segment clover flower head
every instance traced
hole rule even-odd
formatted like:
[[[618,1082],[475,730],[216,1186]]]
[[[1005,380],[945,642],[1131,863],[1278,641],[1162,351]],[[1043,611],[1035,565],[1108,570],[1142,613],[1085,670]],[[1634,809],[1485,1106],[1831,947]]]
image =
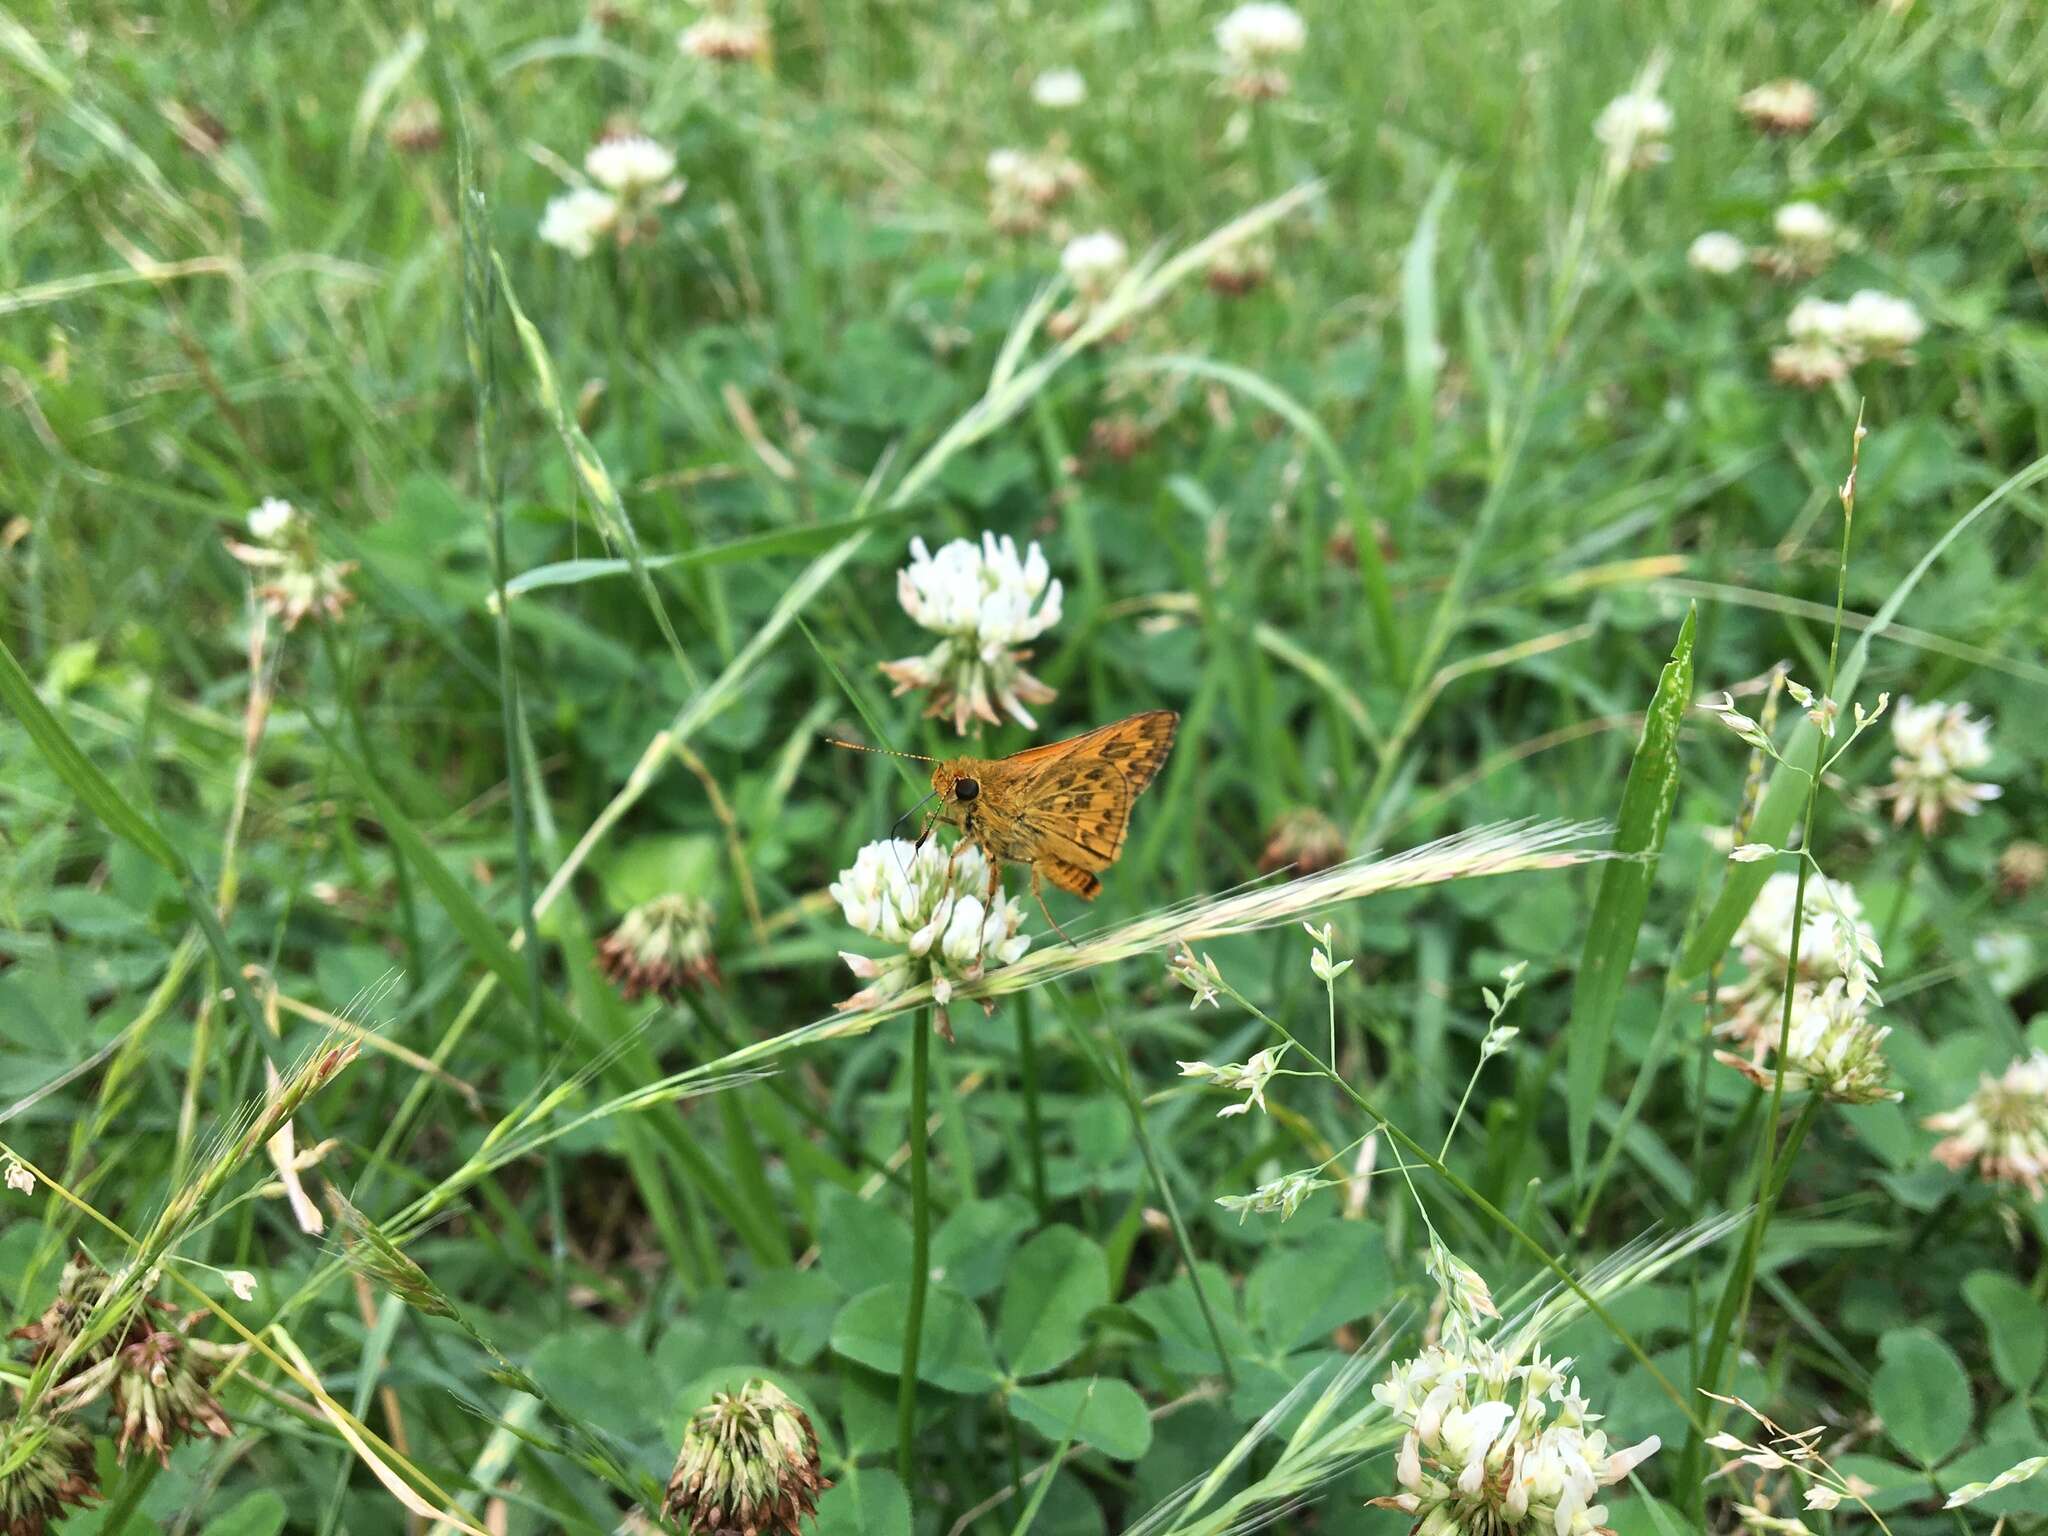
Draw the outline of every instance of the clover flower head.
[[[1902,696],[1893,717],[1893,737],[1897,752],[1892,761],[1893,781],[1878,794],[1892,802],[1895,823],[1902,824],[1915,818],[1924,834],[1933,836],[1950,812],[1970,817],[2002,792],[1999,785],[1968,780],[1963,774],[1983,768],[1991,758],[1988,719],[1972,716],[1967,705],[1936,700],[1920,703]]]
[[[829,889],[850,926],[894,948],[882,959],[841,952],[851,971],[870,986],[838,1006],[844,1010],[874,1005],[929,977],[942,1007],[958,982],[978,980],[990,970],[1013,963],[1029,949],[1030,939],[1020,931],[1025,913],[1019,902],[1003,893],[979,847],[965,843],[949,851],[930,839],[918,847],[901,838],[867,844]]]
[[[1055,692],[1022,667],[1032,654],[1021,646],[1048,630],[1060,618],[1062,589],[1035,541],[1021,557],[1013,539],[984,532],[979,545],[963,539],[951,541],[933,555],[920,537],[910,543],[911,563],[898,572],[898,598],[907,615],[942,639],[930,652],[880,665],[899,695],[918,689],[931,691],[928,716],[951,715],[957,732],[965,735],[971,718],[998,725],[1005,714],[1030,728],[1037,724],[1027,705],[1050,702]]]
[[[1217,24],[1214,34],[1217,46],[1230,70],[1230,88],[1234,94],[1249,100],[1270,99],[1288,94],[1292,84],[1288,63],[1303,52],[1307,41],[1307,24],[1292,6],[1271,0],[1252,0],[1235,8]]]
[[[387,143],[402,153],[417,155],[430,153],[440,147],[444,140],[444,126],[438,105],[428,96],[409,98],[395,110],[386,128]]]
[[[326,619],[338,618],[353,596],[346,580],[356,567],[353,561],[328,561],[321,556],[305,515],[283,498],[269,497],[246,514],[245,525],[254,543],[228,536],[223,542],[230,555],[251,571],[264,577],[255,588],[258,601],[289,630],[311,615]]]
[[[715,908],[700,897],[678,892],[662,895],[631,909],[599,947],[599,964],[630,1001],[649,994],[671,1000],[690,987],[718,983],[719,975],[714,948]]]
[[[1798,301],[1787,316],[1786,331],[1796,343],[1842,346],[1846,338],[1847,309],[1843,304],[1807,296]]]
[[[267,543],[276,541],[293,522],[298,514],[290,501],[276,497],[267,497],[247,514],[246,522],[250,535],[257,540]]]
[[[1877,1025],[1862,1006],[1851,1000],[1847,980],[1837,978],[1817,993],[1802,993],[1796,997],[1785,1045],[1783,1083],[1788,1091],[1810,1090],[1833,1102],[1855,1105],[1902,1099],[1903,1093],[1888,1086],[1889,1074],[1882,1047],[1890,1029]],[[1717,1052],[1717,1059],[1743,1073],[1760,1087],[1771,1087],[1776,1077],[1773,1065],[1729,1052]]]
[[[1997,863],[1998,882],[2002,894],[2010,899],[2019,899],[2048,881],[2048,845],[2028,839],[2018,839],[2009,844],[2001,851]]]
[[[1272,825],[1257,867],[1262,875],[1284,870],[1297,877],[1317,872],[1341,862],[1349,853],[1343,830],[1325,813],[1313,807],[1301,807],[1283,813]]]
[[[1487,1314],[1472,1305],[1479,1297],[1492,1304],[1483,1282],[1461,1264],[1433,1264],[1447,1306],[1445,1338],[1397,1366],[1373,1390],[1374,1397],[1406,1430],[1393,1467],[1398,1492],[1368,1502],[1413,1516],[1415,1530],[1437,1536],[1483,1531],[1488,1536],[1592,1536],[1603,1528],[1607,1510],[1596,1502],[1601,1489],[1618,1482],[1660,1447],[1657,1437],[1615,1450],[1570,1373],[1570,1361],[1514,1357],[1478,1330]]]
[[[1789,245],[1812,248],[1832,245],[1838,234],[1838,224],[1827,211],[1810,200],[1795,200],[1776,209],[1773,215],[1773,230],[1778,238]]]
[[[108,1394],[121,1425],[116,1448],[117,1461],[125,1464],[130,1447],[138,1443],[167,1467],[170,1449],[202,1432],[225,1440],[233,1430],[209,1388],[227,1351],[193,1337],[190,1330],[203,1311],[176,1317],[168,1306],[147,1294],[129,1299],[125,1316],[76,1356],[69,1371],[49,1393],[49,1402],[68,1413]],[[35,1341],[38,1359],[54,1352],[62,1360],[100,1300],[118,1292],[120,1277],[110,1277],[80,1254],[60,1281],[58,1300],[39,1324],[20,1332]]]
[[[1708,231],[1696,237],[1687,250],[1687,263],[1695,270],[1706,274],[1720,276],[1730,275],[1742,268],[1748,260],[1748,248],[1739,237],[1724,231]]]
[[[1807,390],[1820,389],[1847,377],[1850,365],[1847,356],[1835,346],[1818,342],[1796,342],[1773,348],[1770,354],[1770,372],[1776,382]]]
[[[549,199],[538,229],[539,239],[579,260],[591,256],[601,238],[612,233],[619,224],[621,201],[609,193],[592,188],[575,188]]]
[[[1752,125],[1760,131],[1776,135],[1792,135],[1806,132],[1817,118],[1820,107],[1819,92],[1805,80],[1787,77],[1768,82],[1745,93],[1739,100],[1739,109]]]
[[[1204,283],[1211,292],[1227,298],[1243,297],[1259,289],[1271,278],[1275,260],[1272,245],[1261,238],[1231,242],[1219,249],[1211,259],[1204,275]]]
[[[804,1518],[814,1515],[817,1495],[832,1484],[821,1475],[817,1435],[805,1411],[770,1381],[760,1378],[748,1381],[738,1393],[722,1393],[690,1417],[666,1492],[662,1514],[696,1536],[723,1536],[744,1531],[749,1536],[801,1536]]]
[[[2024,1187],[2030,1199],[2039,1199],[2048,1183],[2048,1053],[2037,1049],[2031,1055],[2014,1060],[2000,1077],[1983,1076],[1973,1096],[1954,1109],[1924,1119],[1923,1126],[1946,1134],[1931,1152],[1946,1167],[1959,1171],[1974,1165],[1981,1179]]]
[[[1858,290],[1842,307],[1842,337],[1852,356],[1859,360],[1868,358],[1898,363],[1911,361],[1911,348],[1926,335],[1927,324],[1911,301],[1873,289]]]
[[[645,197],[665,188],[675,175],[676,157],[673,151],[644,135],[628,134],[604,139],[590,149],[585,158],[585,171],[599,186],[623,199]]]
[[[1088,93],[1087,82],[1081,72],[1070,67],[1046,69],[1035,77],[1030,88],[1031,99],[1038,106],[1052,110],[1067,110],[1078,106],[1086,101]]]
[[[1643,170],[1670,160],[1671,151],[1668,139],[1675,120],[1670,105],[1652,93],[1636,91],[1623,94],[1610,101],[1595,121],[1594,136],[1607,149],[1611,163],[1619,169]]]
[[[1750,1061],[1760,1064],[1777,1041],[1790,953],[1792,920],[1799,889],[1798,874],[1781,870],[1768,878],[1735,934],[1746,976],[1722,995],[1729,1012],[1716,1032],[1746,1044]],[[1808,875],[1793,986],[1796,1006],[1802,998],[1821,992],[1838,979],[1850,1005],[1859,1009],[1874,998],[1875,969],[1883,963],[1876,939],[1853,889],[1816,871]]]
[[[722,65],[745,62],[758,58],[766,51],[767,27],[761,20],[720,11],[705,16],[678,33],[678,47],[685,54],[705,62]]]
[[[69,1510],[85,1507],[101,1497],[91,1434],[66,1415],[17,1408],[10,1417],[0,1421],[0,1465],[8,1469],[0,1479],[0,1531],[35,1536],[57,1528]]]
[[[990,221],[1000,232],[1020,235],[1034,232],[1044,225],[1045,216],[1085,182],[1085,174],[1077,163],[1063,155],[1000,147],[988,155],[985,167],[990,189]]]
[[[1077,236],[1068,242],[1061,252],[1060,263],[1063,272],[1084,298],[1096,302],[1105,295],[1127,268],[1129,257],[1126,243],[1113,232],[1100,230]]]

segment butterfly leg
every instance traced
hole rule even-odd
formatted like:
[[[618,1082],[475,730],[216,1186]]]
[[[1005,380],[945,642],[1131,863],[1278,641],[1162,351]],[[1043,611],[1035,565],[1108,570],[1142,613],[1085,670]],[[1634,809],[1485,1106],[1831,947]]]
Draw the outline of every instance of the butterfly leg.
[[[1079,947],[1053,917],[1043,898],[1043,878],[1035,863],[1032,867],[1031,894],[1038,903],[1048,923],[1070,947]]]

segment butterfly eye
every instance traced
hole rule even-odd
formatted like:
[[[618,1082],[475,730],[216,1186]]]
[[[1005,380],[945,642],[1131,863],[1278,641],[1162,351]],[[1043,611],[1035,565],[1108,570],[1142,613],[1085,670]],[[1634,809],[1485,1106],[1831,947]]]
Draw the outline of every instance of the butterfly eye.
[[[979,789],[978,781],[971,778],[962,778],[956,782],[955,791],[955,798],[960,801],[973,801],[978,797]]]

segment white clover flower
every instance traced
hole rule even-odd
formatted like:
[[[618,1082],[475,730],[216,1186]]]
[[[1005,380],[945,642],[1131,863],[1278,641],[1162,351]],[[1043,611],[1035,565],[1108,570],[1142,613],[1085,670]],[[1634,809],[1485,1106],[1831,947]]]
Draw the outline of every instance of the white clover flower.
[[[1675,122],[1671,107],[1659,97],[1645,92],[1630,92],[1613,99],[1602,111],[1594,125],[1594,136],[1609,152],[1610,159],[1619,169],[1645,169],[1669,160],[1671,153],[1668,137]]]
[[[1710,275],[1725,276],[1740,270],[1748,260],[1748,248],[1739,237],[1724,231],[1709,231],[1695,238],[1687,250],[1687,262],[1693,269]]]
[[[1064,67],[1045,70],[1034,79],[1030,88],[1031,99],[1037,106],[1053,110],[1066,110],[1079,106],[1087,99],[1088,91],[1086,80],[1078,70]]]
[[[767,36],[766,24],[757,19],[724,14],[711,14],[683,29],[677,39],[679,49],[687,55],[710,63],[727,64],[747,61],[758,57],[765,51]]]
[[[10,1156],[5,1162],[4,1179],[7,1188],[26,1195],[32,1195],[36,1188],[36,1181],[34,1176],[25,1165]]]
[[[990,220],[999,231],[1012,234],[1032,233],[1043,225],[1045,215],[1084,183],[1085,175],[1080,166],[1070,158],[1052,153],[1038,153],[1014,148],[998,148],[987,156],[986,171],[990,187]]]
[[[1895,824],[1916,818],[1924,834],[1934,835],[1950,811],[1974,817],[1985,803],[2001,796],[2001,786],[1965,779],[1963,773],[1983,768],[1990,760],[1989,720],[1971,716],[1967,704],[1930,701],[1922,705],[1902,696],[1893,715],[1893,735],[1897,752],[1892,761],[1893,780],[1878,796],[1892,801]]]
[[[1851,353],[1859,358],[1875,358],[1892,361],[1908,361],[1911,348],[1925,336],[1927,325],[1916,307],[1909,300],[1867,288],[1854,293],[1842,307],[1842,336]]]
[[[245,523],[256,543],[248,543],[231,536],[223,544],[234,559],[264,578],[256,584],[255,595],[264,608],[291,630],[309,616],[336,619],[353,599],[347,580],[357,564],[352,561],[324,560],[298,511],[290,502],[270,497],[246,515]]]
[[[1395,1482],[1402,1492],[1368,1501],[1375,1506],[1399,1509],[1414,1519],[1414,1530],[1437,1536],[1480,1531],[1492,1536],[1592,1536],[1604,1526],[1606,1509],[1594,1502],[1602,1488],[1620,1481],[1661,1446],[1656,1436],[1615,1451],[1569,1373],[1570,1361],[1514,1357],[1476,1330],[1477,1315],[1462,1309],[1454,1292],[1485,1285],[1464,1266],[1435,1268],[1448,1305],[1443,1340],[1397,1366],[1372,1394],[1408,1430],[1396,1455]]]
[[[1122,238],[1110,231],[1095,231],[1071,239],[1062,251],[1060,261],[1062,270],[1082,296],[1091,301],[1099,300],[1123,273],[1128,264],[1128,250]]]
[[[1022,933],[1023,907],[991,880],[989,865],[978,847],[965,843],[948,851],[931,839],[918,847],[901,838],[869,843],[829,889],[850,926],[898,948],[880,960],[842,951],[842,957],[857,977],[872,984],[838,1006],[847,1010],[879,1003],[930,976],[939,1005],[947,1003],[955,982],[977,980],[989,970],[1014,963],[1029,949],[1030,939]]]
[[[254,1299],[258,1283],[254,1274],[245,1270],[227,1271],[224,1276],[232,1293],[241,1301],[248,1302]]]
[[[1799,200],[1778,207],[1773,216],[1773,229],[1779,239],[1796,246],[1820,246],[1833,242],[1838,233],[1837,221],[1815,202]]]
[[[1802,133],[1811,127],[1819,112],[1820,100],[1818,91],[1808,82],[1795,78],[1785,78],[1769,82],[1746,93],[1739,99],[1739,108],[1752,125],[1761,131],[1781,135]]]
[[[585,159],[585,172],[601,187],[623,199],[645,196],[666,185],[674,175],[677,156],[669,149],[642,134],[604,139],[589,151]]]
[[[1270,1047],[1257,1052],[1244,1063],[1215,1066],[1201,1061],[1183,1061],[1179,1063],[1182,1076],[1199,1079],[1231,1092],[1244,1092],[1247,1096],[1244,1102],[1230,1105],[1218,1111],[1218,1118],[1244,1115],[1254,1106],[1263,1112],[1267,1110],[1264,1094],[1267,1085],[1278,1069],[1283,1047],[1278,1053]]]
[[[1922,1123],[1927,1129],[1948,1133],[1932,1150],[1932,1155],[1950,1169],[1959,1171],[1974,1164],[1981,1179],[2025,1187],[2031,1200],[2041,1198],[2048,1175],[2048,1053],[2037,1049],[2030,1056],[2014,1060],[2000,1077],[1983,1076],[1975,1093],[1958,1108],[1926,1118]]]
[[[1836,979],[1817,994],[1803,992],[1795,1000],[1784,1056],[1783,1086],[1789,1091],[1810,1090],[1833,1102],[1856,1104],[1900,1100],[1904,1094],[1888,1087],[1888,1069],[1881,1047],[1890,1029],[1876,1025],[1850,996],[1847,981]],[[1717,1052],[1717,1059],[1743,1073],[1760,1087],[1771,1087],[1776,1075],[1773,1066],[1728,1052]]]
[[[1787,317],[1786,330],[1796,343],[1839,345],[1846,339],[1847,308],[1842,304],[1807,296],[1797,302]]]
[[[1215,42],[1231,72],[1230,89],[1245,99],[1268,99],[1286,95],[1292,84],[1287,64],[1304,50],[1308,32],[1303,18],[1292,6],[1268,0],[1252,0],[1233,9],[1215,27]]]
[[[289,501],[275,497],[268,497],[247,514],[246,523],[251,536],[261,541],[273,542],[297,517],[296,509]]]
[[[1747,974],[1740,983],[1721,994],[1731,1013],[1716,1031],[1746,1044],[1750,1061],[1760,1064],[1778,1039],[1798,878],[1796,871],[1775,872],[1767,879],[1734,936]],[[1849,1002],[1859,1009],[1874,998],[1874,968],[1882,963],[1876,939],[1853,888],[1813,871],[1807,881],[1794,986],[1796,1016],[1798,1002],[1841,980]]]
[[[1770,366],[1773,379],[1778,382],[1809,390],[1821,388],[1847,377],[1851,363],[1845,353],[1835,346],[1819,342],[1801,342],[1773,348],[1770,354]]]
[[[900,695],[918,688],[932,691],[928,716],[951,714],[958,733],[965,734],[972,717],[998,725],[1004,713],[1030,728],[1037,724],[1026,705],[1049,702],[1056,694],[1021,666],[1032,653],[1019,647],[1050,629],[1061,616],[1062,589],[1035,541],[1021,559],[1013,539],[984,532],[979,546],[964,539],[951,541],[933,555],[920,537],[910,541],[911,563],[898,572],[898,598],[906,613],[924,628],[944,637],[931,652],[880,665]]]
[[[618,223],[621,207],[619,200],[608,193],[591,188],[577,188],[549,199],[537,233],[543,242],[563,250],[579,260],[591,256],[599,239],[613,231]]]

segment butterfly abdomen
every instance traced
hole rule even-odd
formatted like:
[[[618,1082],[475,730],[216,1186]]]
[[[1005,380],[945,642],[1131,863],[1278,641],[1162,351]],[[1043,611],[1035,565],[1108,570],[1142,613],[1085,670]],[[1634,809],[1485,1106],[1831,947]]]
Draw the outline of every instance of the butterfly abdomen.
[[[1042,871],[1046,879],[1059,888],[1087,900],[1093,900],[1101,889],[1101,881],[1093,873],[1068,863],[1047,858],[1040,860],[1036,867]]]

